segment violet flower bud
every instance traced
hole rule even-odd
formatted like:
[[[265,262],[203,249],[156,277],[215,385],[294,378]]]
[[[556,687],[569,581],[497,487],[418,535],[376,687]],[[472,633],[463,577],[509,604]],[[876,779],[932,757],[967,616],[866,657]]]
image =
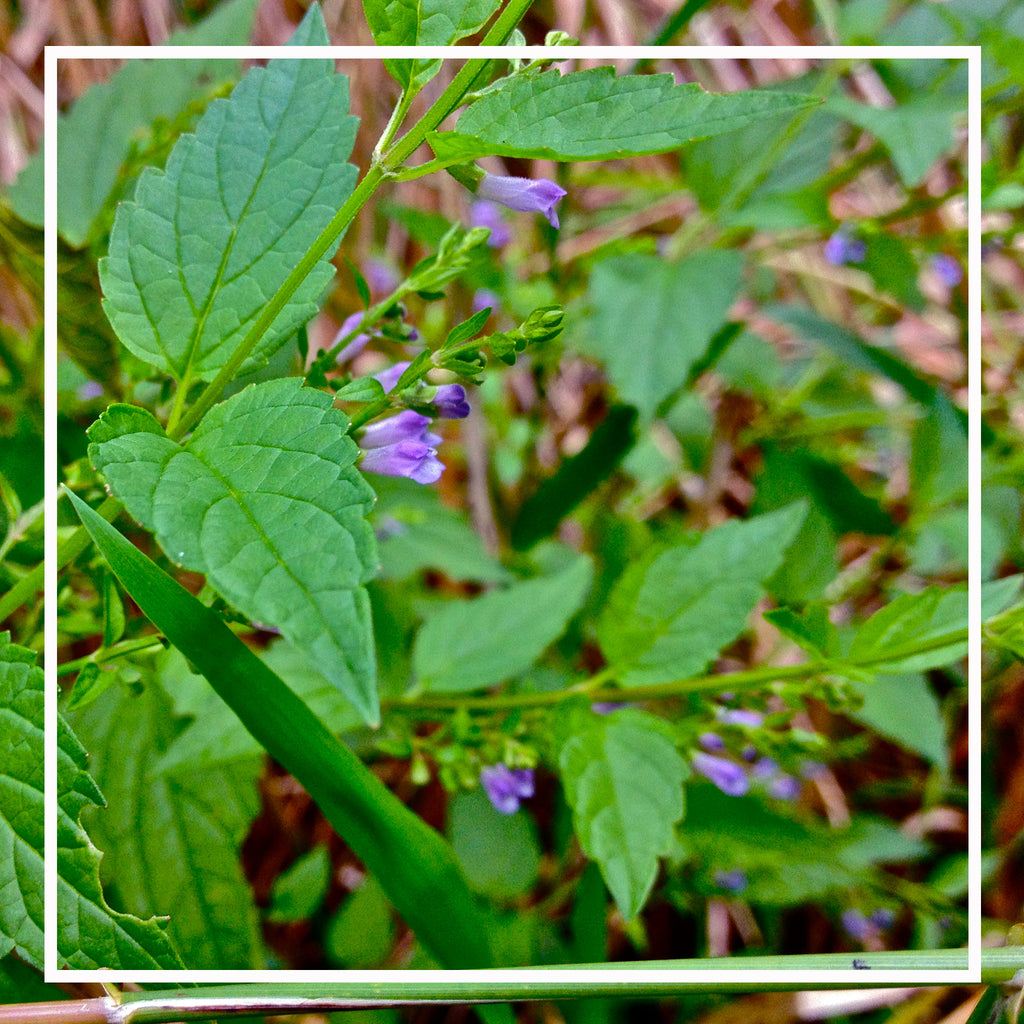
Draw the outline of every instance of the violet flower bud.
[[[630,706],[625,702],[601,701],[591,703],[591,711],[596,714],[605,715],[610,714],[618,710]]]
[[[478,199],[496,202],[510,209],[522,212],[541,212],[555,228],[559,228],[559,220],[554,205],[568,193],[549,179],[535,179],[494,175],[485,172],[476,189]]]
[[[759,727],[763,722],[764,716],[758,712],[742,709],[723,709],[717,710],[717,718],[722,724],[755,727]]]
[[[503,763],[481,768],[480,780],[487,795],[496,810],[503,814],[510,815],[519,810],[521,800],[534,796],[534,774],[532,769],[511,769]]]
[[[398,276],[392,268],[381,261],[372,258],[366,260],[362,267],[363,274],[373,294],[385,294],[393,291],[399,281]]]
[[[859,909],[847,909],[841,915],[841,923],[843,928],[850,937],[859,941],[863,941],[875,935],[877,931],[876,926]]]
[[[337,354],[336,361],[340,366],[360,354],[370,340],[370,335],[366,333],[359,333]],[[358,312],[349,316],[341,325],[332,343],[332,347],[353,330],[363,318],[363,312]]]
[[[782,774],[772,780],[769,786],[768,791],[772,797],[779,800],[790,801],[796,799],[800,792],[801,787],[799,782],[794,776],[786,774]]]
[[[429,418],[412,410],[404,410],[396,415],[370,424],[364,428],[360,441],[360,447],[366,449],[382,447],[405,441],[413,441],[431,444],[440,444],[441,438],[426,431],[431,422]]]
[[[472,300],[472,309],[473,313],[477,313],[486,308],[490,307],[493,312],[500,309],[500,297],[494,292],[488,289],[482,288],[475,291]]]
[[[824,251],[825,259],[832,265],[839,266],[849,263],[862,263],[866,257],[867,247],[865,242],[861,239],[852,237],[850,231],[847,227],[843,226],[832,234],[826,243]]]
[[[714,884],[720,888],[732,892],[741,892],[748,887],[748,880],[745,872],[741,869],[733,869],[728,871],[722,870],[716,871],[713,876]]]
[[[726,759],[702,752],[697,752],[692,755],[692,763],[697,772],[703,775],[723,792],[731,796],[739,796],[745,794],[749,787],[747,776],[741,767]]]
[[[725,742],[719,735],[713,732],[704,732],[698,736],[698,740],[705,750],[715,752],[721,751],[725,749]]]
[[[459,419],[467,417],[471,411],[471,407],[467,399],[465,388],[459,384],[447,384],[438,387],[432,403],[439,417],[450,419]]]
[[[473,227],[486,227],[491,231],[487,243],[489,247],[498,248],[508,244],[511,239],[511,231],[505,222],[498,207],[494,203],[484,200],[479,200],[472,205],[470,219]]]
[[[397,363],[373,376],[384,388],[385,393],[390,392],[398,382],[404,372],[412,364],[408,361]]]
[[[943,284],[950,288],[956,287],[963,280],[963,271],[958,261],[945,253],[937,253],[932,256],[931,263],[932,270]]]

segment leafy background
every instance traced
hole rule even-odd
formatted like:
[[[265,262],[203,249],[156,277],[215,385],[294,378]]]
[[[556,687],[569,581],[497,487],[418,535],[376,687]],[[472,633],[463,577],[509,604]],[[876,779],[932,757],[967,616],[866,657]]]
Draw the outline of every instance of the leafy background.
[[[877,428],[856,419],[866,395],[876,402],[878,383],[866,375],[851,382],[852,401],[842,409],[809,407],[791,395],[792,337],[771,333],[759,344],[747,337],[732,351],[748,352],[725,363],[724,392],[673,408],[667,435],[656,433],[644,451],[635,449],[612,484],[630,493],[629,500],[648,518],[666,509],[666,483],[682,470],[715,485],[701,515],[733,514],[749,501],[752,481],[756,480],[755,508],[760,512],[781,503],[793,489],[816,493],[814,530],[808,529],[800,545],[809,565],[788,567],[790,588],[813,588],[837,568],[856,569],[869,551],[836,545],[833,538],[845,537],[853,522],[864,522],[865,507],[850,513],[848,503],[829,500],[839,478],[827,475],[830,464],[859,480],[869,479],[880,445],[856,431]],[[241,957],[267,946],[288,957],[288,963],[315,963],[332,940],[355,959],[351,966],[378,964],[401,948],[402,936],[373,886],[325,828],[314,807],[272,766],[261,766],[253,750],[241,750],[227,760],[233,764],[219,792],[231,795],[205,814],[186,772],[164,773],[164,781],[145,794],[123,794],[115,777],[99,779],[111,809],[96,819],[107,818],[108,824],[90,829],[98,843],[106,832],[107,855],[141,856],[121,840],[133,831],[133,815],[170,814],[173,819],[175,801],[187,796],[206,852],[242,846],[242,857],[209,862],[208,872],[218,885],[257,892],[260,904],[271,904],[261,931],[250,917],[236,933]],[[963,384],[963,366],[958,354],[956,317],[962,313],[963,292],[923,294],[895,231],[896,239],[877,239],[887,257],[867,266],[869,281],[835,280],[800,258],[800,246],[758,254],[758,270],[747,300],[766,305],[794,297],[826,312],[828,318],[866,336],[881,327],[892,331],[908,361],[953,389]],[[632,262],[651,254],[615,251],[616,238],[639,229],[649,239],[677,228],[690,208],[664,182],[675,171],[667,160],[653,158],[625,168],[578,167],[573,172],[576,225],[561,255],[563,283],[590,279],[595,320],[601,322],[600,299],[608,293],[599,275],[618,280]],[[950,4],[954,17],[938,21],[927,5],[913,5],[892,21],[882,5],[843,5],[833,12],[796,5],[778,8],[754,7],[747,15],[723,5],[709,5],[691,24],[682,42],[725,42],[932,41],[971,41],[984,31],[991,37],[992,29],[976,20],[995,13],[1001,4]],[[991,404],[990,417],[1000,437],[989,466],[986,576],[1002,576],[1021,569],[1018,464],[1012,454],[1020,424],[1020,403],[1016,378],[1021,280],[1019,255],[1006,245],[986,263],[990,312],[987,385]],[[457,477],[450,470],[442,483],[445,510],[438,515],[431,495],[420,492],[399,495],[412,522],[426,513],[439,536],[399,537],[386,554],[381,612],[399,628],[410,620],[408,603],[386,590],[391,581],[418,579],[423,601],[438,602],[444,594],[470,594],[481,583],[503,578],[504,569],[467,530],[465,508],[477,516],[477,535],[488,539],[490,525],[472,502],[473,439],[463,436],[464,464]],[[483,395],[496,435],[490,439],[504,499],[514,508],[542,474],[537,467],[557,454],[568,454],[595,428],[610,397],[593,361],[576,359],[556,369],[543,401],[523,409],[519,393]],[[1002,742],[990,744],[986,767],[988,908],[994,929],[1020,912],[1019,858],[1012,841],[1020,831],[1021,785],[1019,723],[1021,688],[1018,662],[1004,650],[988,667],[990,673],[987,729]],[[861,716],[879,730],[897,734],[886,741],[875,735],[869,755],[845,767],[841,782],[844,793],[867,793],[896,821],[907,815],[892,794],[869,794],[879,785],[878,764],[894,761],[927,788],[942,762],[955,773],[962,768],[965,749],[964,725],[954,697],[948,705],[946,725],[922,732],[919,719],[901,723],[897,713],[908,704],[893,697],[881,706],[866,704]],[[493,840],[480,847],[481,821],[490,811],[477,793],[455,798],[448,811],[448,831],[478,889],[499,901],[513,900],[534,885],[538,869],[521,851],[537,849],[553,822],[535,822],[527,814],[491,821]],[[38,323],[38,306],[33,307],[32,252],[34,237],[27,246],[10,245],[23,260],[3,317],[20,347],[22,373],[11,389],[20,407],[4,469],[23,508],[31,508],[37,476],[30,470],[38,458],[38,384],[32,380],[33,326]],[[929,578],[958,578],[956,472],[930,474],[927,456],[919,456],[916,471],[905,447],[893,463],[911,479],[925,525],[918,533],[912,564],[917,571],[929,566]],[[906,104],[913,141],[923,143],[921,152],[900,145],[909,122],[867,125],[885,149],[869,148],[864,163],[890,160],[902,186],[917,196],[948,187],[955,168],[944,162],[935,183],[934,160],[949,150],[948,111],[916,110],[912,97]],[[802,227],[819,242],[826,223],[822,218],[822,195],[800,176],[808,173],[808,160],[794,144],[791,162],[782,164],[734,220],[739,239],[751,249],[755,244],[742,233],[753,225],[766,236]],[[148,6],[149,22],[115,6],[99,9],[91,38],[76,37],[70,25],[46,23],[52,12],[43,7],[14,25],[12,46],[31,76],[39,77],[31,41],[50,28],[59,42],[156,42],[166,29],[181,23],[180,13],[156,4]],[[438,230],[422,211],[439,202],[447,212],[462,201],[454,188],[439,198],[432,188],[416,182],[403,190],[402,207],[389,212],[393,221],[363,219],[358,251],[387,257],[395,266],[408,266]],[[528,38],[539,41],[546,28],[555,26],[577,33],[587,42],[633,42],[649,39],[672,13],[669,5],[648,4],[642,14],[632,10],[617,18],[578,6],[531,14],[526,23]],[[1003,113],[998,90],[992,90],[988,134],[993,149],[989,165],[990,235],[1012,240],[1015,183],[1019,187],[1019,149],[1014,140],[1015,113]],[[86,272],[72,253],[67,251],[67,288],[78,286],[82,322],[65,326],[64,344],[101,381],[110,343],[100,319],[88,313],[88,300],[95,294]],[[732,148],[740,164],[744,154],[725,143],[698,147],[686,157],[685,180],[704,208],[713,210],[725,195],[720,176],[712,172]],[[143,122],[166,116],[143,145],[149,157],[190,122],[188,113],[180,115],[183,101],[190,95],[202,106],[222,74],[219,68],[192,93],[185,91],[166,96],[166,107],[148,110]],[[714,88],[732,88],[803,70],[792,65],[724,63],[713,71],[695,61],[688,69]],[[572,340],[580,352],[602,362],[619,395],[644,401],[644,381],[632,379],[628,367],[616,378],[611,345],[603,351],[601,337],[614,337],[615,325],[609,322],[603,333]],[[869,171],[834,196],[833,212],[852,219],[873,211],[880,192],[892,184],[893,175],[880,183]],[[263,3],[252,38],[257,42],[281,42],[291,33],[293,13]],[[172,722],[210,721],[203,690],[175,687]],[[359,8],[349,5],[329,23],[333,39],[371,41]],[[956,244],[963,242],[949,209],[924,212],[925,232]],[[354,80],[359,92],[354,103],[367,121],[382,93],[383,72],[377,81],[370,76]],[[551,286],[541,276],[518,286],[482,272],[487,284],[499,287],[510,302],[526,300],[515,289],[530,289],[529,300]],[[919,997],[915,1010],[937,1020],[959,1003],[956,991]],[[64,88],[70,101],[98,71],[94,63],[66,64]],[[862,599],[869,608],[871,588],[885,586],[895,567],[868,559]],[[416,797],[417,808],[437,825],[444,815],[443,796],[433,788]],[[160,735],[169,718],[154,714],[148,749],[166,752],[184,736]],[[517,221],[517,252],[527,270],[543,265],[530,251],[530,225]],[[398,790],[408,786],[407,761],[379,761],[378,770]],[[39,127],[19,96],[22,157],[31,149]],[[224,42],[235,32],[247,32],[244,3],[223,10]],[[592,872],[581,881],[581,893],[598,892],[589,902],[581,898],[578,913],[599,913],[604,898]],[[827,443],[818,449],[793,448],[809,429],[825,439],[839,437],[845,441],[837,457]],[[794,931],[827,938],[827,929],[813,917],[797,916],[788,925]],[[327,313],[337,321],[357,305],[355,295],[341,293],[334,297]],[[35,647],[35,620],[30,612],[17,619],[18,637]],[[30,566],[38,554],[30,536],[8,555]],[[1003,52],[1003,63],[996,62],[990,83],[1020,72]],[[944,450],[942,436],[917,439],[918,450],[931,454]],[[723,472],[713,458],[722,444],[738,455]],[[705,1009],[712,1017],[715,1011],[694,999],[694,1005],[679,1005],[678,1014],[689,1019]],[[838,376],[826,357],[818,357],[811,365],[831,382]],[[943,863],[952,892],[959,883],[955,855]],[[908,86],[896,77],[863,87],[897,91]],[[222,937],[209,920],[193,926],[214,943]],[[584,949],[582,928],[577,959],[605,956],[606,950]],[[738,444],[741,429],[749,429],[753,418],[756,426],[748,450]],[[260,774],[260,812],[255,820],[252,779]],[[162,763],[164,768],[188,763],[180,748]],[[8,957],[5,961],[15,984],[30,984]],[[92,712],[85,710],[75,726],[85,739]],[[882,514],[905,513],[889,496],[882,503]],[[844,434],[827,417],[852,414]],[[703,911],[709,928],[719,910],[710,899]],[[355,160],[364,164],[369,137],[361,137]],[[765,1013],[767,997],[747,1007],[751,1013]],[[16,147],[5,175],[10,181],[19,159]],[[100,761],[101,737],[85,744]],[[66,431],[69,458],[75,454],[73,429]],[[212,723],[206,749],[217,740],[217,725]],[[789,1003],[772,1007],[779,1014],[794,1012]],[[619,932],[617,940],[627,949],[632,936]],[[699,829],[694,829],[689,841],[701,844]],[[550,173],[550,168],[538,163],[533,173]],[[495,862],[495,850],[506,852],[506,860]],[[787,880],[786,895],[793,894],[795,881]],[[391,667],[397,678],[404,669],[400,663]],[[204,12],[189,7],[189,20]],[[164,100],[163,90],[154,90],[155,100]],[[657,338],[657,322],[646,327]],[[74,399],[69,411],[82,415]],[[669,928],[652,929],[655,939]],[[768,409],[769,421],[755,422]],[[686,281],[682,281],[679,294],[687,294]],[[921,691],[926,700],[935,689]],[[657,956],[657,941],[648,951]]]

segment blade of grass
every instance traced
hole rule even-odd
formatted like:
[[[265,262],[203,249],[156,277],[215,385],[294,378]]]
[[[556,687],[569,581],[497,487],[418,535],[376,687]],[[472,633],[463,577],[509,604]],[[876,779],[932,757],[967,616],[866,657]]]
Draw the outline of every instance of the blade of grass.
[[[492,966],[488,937],[452,849],[442,837],[396,798],[288,687],[225,624],[216,613],[199,602],[71,491],[67,492],[82,521],[115,574],[148,618],[212,685],[262,747],[304,786],[334,827],[375,876],[396,908],[434,957],[447,967],[470,968]]]

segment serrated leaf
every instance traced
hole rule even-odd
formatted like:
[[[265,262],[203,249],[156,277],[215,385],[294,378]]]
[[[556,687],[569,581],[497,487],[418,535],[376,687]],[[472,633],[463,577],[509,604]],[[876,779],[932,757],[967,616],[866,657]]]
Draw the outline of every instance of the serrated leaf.
[[[568,801],[572,807],[575,831],[587,856],[596,860],[621,913],[629,921],[642,909],[656,878],[659,858],[672,850],[674,828],[684,814],[683,782],[689,773],[665,723],[647,713],[626,709],[605,716],[578,714],[558,753],[559,766]]]
[[[592,578],[592,566],[588,558],[580,557],[566,569],[554,575],[521,582],[472,600],[454,602],[444,606],[428,619],[417,635],[413,652],[413,664],[418,683],[431,692],[462,692],[486,687],[515,677],[528,669],[551,643],[563,633],[570,619],[582,606]]]
[[[739,252],[709,251],[679,262],[669,262],[653,255],[635,254],[613,257],[598,264],[592,274],[588,293],[592,315],[579,347],[604,363],[619,397],[639,410],[643,422],[654,418],[660,403],[685,383],[691,367],[703,356],[716,332],[721,328],[739,289],[743,260]]]
[[[378,719],[370,609],[363,584],[377,572],[377,553],[372,531],[364,518],[373,502],[373,493],[354,465],[359,449],[347,434],[348,420],[325,393],[302,387],[301,378],[285,378],[251,386],[211,410],[184,447],[169,439],[151,414],[134,406],[112,405],[90,429],[90,458],[136,521],[154,532],[165,553],[178,564],[206,575],[210,585],[242,614],[259,623],[275,626],[310,658],[371,724]]]
[[[967,653],[968,597],[966,584],[946,588],[934,586],[915,594],[902,595],[875,613],[859,628],[850,648],[849,656],[852,660],[889,673],[920,672],[945,665],[962,657]]]
[[[186,951],[189,969],[244,969],[258,967],[260,944],[251,890],[240,865],[239,848],[260,805],[255,782],[263,764],[258,754],[224,768],[197,767],[170,777],[157,775],[154,765],[180,730],[166,697],[151,678],[139,695],[120,685],[71,719],[76,733],[89,749],[92,772],[107,800],[107,809],[87,812],[85,819],[94,843],[103,850],[102,875],[120,906],[139,915],[161,914],[169,916],[167,934],[177,948]]]
[[[706,532],[696,543],[679,545],[660,551],[629,567],[616,583],[597,625],[598,637],[603,652],[623,687],[653,685],[698,675],[717,654],[742,631],[750,613],[762,593],[762,583],[778,568],[805,515],[803,502],[745,521],[732,521]]]
[[[816,97],[753,90],[722,95],[706,93],[698,83],[675,84],[672,74],[616,76],[613,68],[601,67],[561,75],[557,70],[512,78],[501,88],[487,93],[466,107],[454,132],[431,133],[427,140],[439,159],[468,161],[487,154],[566,161],[610,159],[676,150],[686,142],[727,132],[775,115],[784,115],[820,102]]]
[[[348,114],[348,78],[335,74],[331,59],[281,59],[249,71],[228,99],[212,102],[193,134],[183,135],[174,146],[165,170],[147,168],[140,177],[133,200],[118,207],[107,257],[99,263],[105,310],[121,342],[135,354],[180,380],[209,379],[223,366],[267,302],[353,190],[357,171],[348,163],[358,120]],[[323,257],[279,314],[242,367],[243,373],[259,368],[296,329],[313,315],[334,267]]]
[[[500,5],[499,0],[382,0],[364,0],[364,12],[376,45],[427,45],[442,46],[451,44],[479,30]],[[401,82],[406,81],[389,68],[389,72]],[[389,64],[414,63],[405,61],[390,61]],[[425,62],[415,61],[419,66]]]

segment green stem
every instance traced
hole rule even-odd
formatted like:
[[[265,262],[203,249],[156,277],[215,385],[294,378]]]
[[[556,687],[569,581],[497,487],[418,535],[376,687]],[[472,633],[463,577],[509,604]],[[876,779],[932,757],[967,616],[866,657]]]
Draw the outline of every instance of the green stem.
[[[161,637],[151,636],[137,640],[127,641],[104,648],[100,648],[89,655],[60,664],[55,671],[58,676],[70,674],[83,668],[87,663],[93,662],[104,664],[138,653],[149,650],[164,649],[166,645]]]
[[[965,949],[941,950],[745,957],[739,962],[734,958],[569,965],[588,974],[573,980],[518,979],[514,973],[500,971],[476,978],[417,980],[390,977],[387,981],[328,983],[285,982],[196,987],[174,991],[121,993],[119,1003],[111,998],[17,1005],[0,1007],[0,1022],[33,1022],[37,1024],[158,1024],[239,1016],[329,1013],[335,1011],[404,1006],[608,998],[629,999],[664,999],[711,992],[722,993],[846,989],[851,981],[816,981],[813,972],[824,970],[852,970],[854,960],[862,970],[902,972],[910,970],[941,972],[966,971],[969,962]],[[1024,947],[981,949],[981,984],[1014,984],[1014,976],[1024,968]],[[799,980],[755,981],[734,979],[738,964],[746,971],[806,972]],[[890,980],[878,981],[868,974],[872,987],[901,987],[923,984],[898,975]],[[668,972],[722,972],[720,979],[689,981]],[[664,971],[664,977],[631,980],[635,971]],[[924,984],[948,986],[954,978]],[[564,969],[566,965],[551,965],[550,970]]]
[[[789,666],[771,666],[731,673],[706,675],[646,686],[591,688],[622,671],[614,666],[607,667],[588,679],[565,690],[480,697],[427,695],[387,702],[382,705],[393,709],[459,709],[492,711],[559,704],[585,695],[589,701],[651,701],[673,699],[685,694],[758,689],[776,682],[798,680],[818,676],[842,674],[844,669],[869,669],[969,641],[967,628],[922,642],[908,644],[898,649],[889,649],[881,656],[840,661],[822,659]]]

